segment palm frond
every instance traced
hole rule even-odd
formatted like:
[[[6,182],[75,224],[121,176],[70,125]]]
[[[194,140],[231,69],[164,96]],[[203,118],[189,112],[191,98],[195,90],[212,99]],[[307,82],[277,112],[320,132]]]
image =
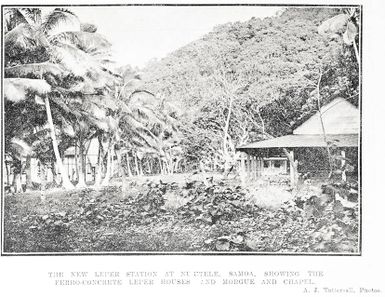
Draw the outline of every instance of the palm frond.
[[[26,100],[28,93],[33,93],[42,96],[46,94],[51,91],[51,87],[45,80],[41,79],[16,78],[15,78],[5,78],[4,81],[4,95],[5,99],[13,102],[17,102],[21,101]]]
[[[162,125],[163,123],[156,112],[152,109],[150,107],[144,106],[137,106],[139,105],[131,107],[131,111],[132,116],[136,117],[138,120],[145,121],[149,126],[154,124],[158,124]]]
[[[158,140],[157,136],[153,134],[147,126],[143,123],[130,116],[125,116],[120,123],[120,129],[121,127],[123,133],[127,135],[131,142],[134,138],[139,139],[140,139],[146,143],[142,145],[145,145],[153,147],[157,147],[158,145]]]
[[[11,30],[6,33],[4,37],[4,43],[5,51],[9,51],[14,48],[26,49],[28,48],[36,45],[36,40],[34,39],[34,35],[32,30],[30,26],[29,25],[24,23],[20,23],[15,27]]]
[[[66,32],[62,32],[52,37],[52,42],[59,41],[65,43],[69,43],[75,46],[81,50],[87,53],[97,53],[103,51],[110,50],[111,44],[105,37],[100,34],[96,33],[92,33],[80,31],[68,31]]]
[[[109,131],[109,127],[108,122],[104,121],[96,120],[93,123],[101,130],[107,132]]]
[[[85,97],[88,101],[92,102],[96,105],[103,108],[112,110],[114,111],[118,109],[119,108],[119,104],[109,96],[107,95],[86,95]]]
[[[93,24],[87,23],[81,23],[81,31],[85,32],[94,33],[97,31],[97,26]]]
[[[63,69],[59,65],[48,62],[41,63],[33,63],[14,66],[5,68],[4,70],[7,77],[30,77],[41,78],[43,75],[48,73],[53,75],[58,76],[65,74]]]
[[[111,128],[109,119],[107,117],[100,119],[94,117],[89,115],[87,115],[87,120],[91,126],[95,126],[99,129],[105,132],[107,132],[111,131]]]
[[[32,152],[32,147],[23,140],[15,137],[11,139],[11,144],[10,142],[11,147],[11,151],[12,151],[14,156],[18,158],[24,157],[31,154]]]
[[[52,52],[53,58],[56,62],[61,64],[68,70],[77,76],[84,76],[90,71],[98,71],[99,65],[94,61],[85,53],[72,45],[68,44],[61,43],[52,47]]]
[[[84,110],[92,116],[97,119],[101,119],[99,120],[105,119],[106,115],[106,109],[104,109],[99,107],[95,104],[91,102],[85,102],[84,106]]]
[[[41,13],[40,9],[26,8],[19,8],[21,9],[17,9],[19,13],[19,14],[23,16],[25,22],[32,28],[36,28],[36,27],[38,24],[39,18],[38,20],[39,14],[41,17]]]
[[[20,24],[25,24],[29,25],[29,21],[28,20],[22,12],[22,9],[16,8],[9,8],[5,10],[5,15],[10,23],[11,24],[9,25],[14,27]]]
[[[24,8],[23,11],[25,11],[25,15],[27,15],[29,20],[35,24],[38,25],[40,25],[42,20],[42,18],[41,20],[42,12],[40,8]]]
[[[140,147],[141,148],[145,148],[149,151],[157,153],[158,152],[157,145],[157,144],[153,138],[145,134],[139,133],[134,133],[134,135],[131,135],[130,140],[131,144],[137,149]]]
[[[80,22],[78,18],[74,13],[69,10],[57,8],[47,14],[41,26],[41,32],[47,36],[51,36],[67,31],[80,31]]]
[[[85,79],[91,79],[94,83],[96,88],[101,88],[109,84],[113,84],[113,81],[117,79],[108,72],[103,70],[102,65],[90,55],[70,44],[66,43],[59,43],[53,46],[52,47],[52,55],[54,60],[59,63],[69,71],[75,75],[83,77]]]
[[[75,117],[77,114],[80,118],[81,114],[79,113],[77,113],[77,109],[71,109],[64,101],[61,96],[57,96],[53,95],[51,97],[50,95],[50,100],[51,100],[60,108],[66,113],[68,114],[72,114],[76,113]]]
[[[117,131],[119,125],[118,120],[111,116],[108,116],[107,119],[110,131]]]
[[[61,122],[61,129],[63,132],[65,134],[71,137],[73,137],[75,136],[75,132],[73,128],[69,122],[62,116],[60,116]]]
[[[139,94],[147,94],[153,97],[156,97],[155,94],[154,94],[150,91],[143,89],[137,89],[133,91],[132,91],[130,95],[129,94],[127,101],[128,99],[128,103],[129,102],[134,99],[133,98]]]
[[[96,89],[108,88],[112,88],[118,79],[107,71],[105,71],[102,69],[97,69],[99,70],[91,71],[87,72],[86,76],[84,78],[85,83],[89,86],[91,86]]]
[[[40,97],[41,96],[35,95],[34,100],[35,98],[35,103],[38,105],[43,105],[45,104],[44,100]]]
[[[139,130],[146,131],[148,130],[145,124],[128,114],[124,115],[120,118],[120,125],[124,130],[129,131]]]
[[[91,86],[88,85],[81,81],[79,82],[77,82],[69,87],[65,88],[58,86],[55,87],[55,90],[59,92],[61,94],[66,97],[73,96],[79,96],[79,92],[80,93],[83,95],[87,95],[96,94],[95,91],[95,89]]]
[[[138,106],[134,106],[129,108],[127,107],[123,109],[122,110],[122,119],[127,119],[127,121],[130,119],[143,124],[144,125],[149,129],[155,125],[162,125],[162,123],[155,113],[150,109],[143,107]]]
[[[102,65],[101,67],[102,71],[107,73],[112,77],[114,78],[114,82],[116,83],[118,81],[117,78],[120,79],[122,79],[121,78],[120,74],[117,73],[110,69],[109,67],[115,64],[115,61],[109,60],[108,58],[106,59],[103,58],[101,59],[96,58],[97,61]],[[95,57],[94,54],[93,57]]]
[[[105,55],[106,54],[102,53],[104,56],[98,60],[104,65],[112,66],[116,64],[116,61],[112,59],[108,58],[110,57],[105,57]],[[113,74],[117,76],[118,77],[122,77],[119,74],[115,73]],[[92,55],[95,56],[97,55]]]
[[[345,14],[339,14],[323,22],[318,28],[318,33],[322,35],[339,34],[343,35],[342,34],[344,31],[347,23],[349,19],[349,15]]]

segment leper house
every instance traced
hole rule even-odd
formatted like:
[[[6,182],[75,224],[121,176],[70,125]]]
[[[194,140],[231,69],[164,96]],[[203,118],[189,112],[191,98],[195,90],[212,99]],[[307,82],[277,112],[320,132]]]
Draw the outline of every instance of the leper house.
[[[283,150],[285,147],[297,165],[298,173],[307,174],[314,176],[324,176],[328,171],[329,167],[328,156],[326,148],[328,144],[334,155],[340,156],[339,160],[341,168],[341,177],[346,180],[346,174],[357,174],[358,170],[358,155],[360,120],[360,114],[357,107],[342,98],[338,98],[325,105],[320,110],[326,134],[326,143],[324,136],[319,112],[316,113],[305,122],[294,130],[292,134],[266,140],[255,142],[238,147],[237,149],[243,153],[240,161],[241,168],[249,180],[255,180],[262,176],[283,175],[293,178],[293,174],[294,170]],[[348,163],[350,165],[349,173],[345,172]]]

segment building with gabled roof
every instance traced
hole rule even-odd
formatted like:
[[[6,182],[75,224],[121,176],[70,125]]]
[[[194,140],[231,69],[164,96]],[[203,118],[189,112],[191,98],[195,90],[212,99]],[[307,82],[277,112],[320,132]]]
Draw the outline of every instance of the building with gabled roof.
[[[327,171],[329,166],[326,147],[332,148],[336,152],[341,155],[341,168],[346,167],[346,161],[355,168],[353,169],[358,171],[358,154],[360,123],[360,113],[357,107],[342,98],[337,98],[324,106],[306,121],[294,130],[292,134],[265,140],[255,142],[238,147],[237,149],[244,153],[241,159],[241,168],[247,172],[247,175],[253,179],[262,175],[291,174],[293,170],[292,165],[286,156],[283,152],[282,148],[286,148],[298,163],[298,171],[301,173],[313,172],[311,173],[319,173]],[[323,124],[325,132],[324,136],[322,124]]]

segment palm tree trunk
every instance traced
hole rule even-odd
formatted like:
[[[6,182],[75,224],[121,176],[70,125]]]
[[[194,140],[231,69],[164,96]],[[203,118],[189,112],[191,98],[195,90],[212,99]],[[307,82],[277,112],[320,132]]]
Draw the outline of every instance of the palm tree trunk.
[[[107,155],[107,160],[106,173],[102,183],[102,186],[108,186],[109,184],[111,173],[111,148],[108,148]]]
[[[172,171],[177,172],[178,172],[179,166],[180,168],[180,164],[182,160],[183,159],[178,158],[174,164],[174,170]],[[213,172],[213,168],[212,166],[212,170]]]
[[[26,165],[25,169],[26,175],[26,191],[31,189],[32,187],[32,181],[31,164],[31,156],[27,156],[26,159]]]
[[[132,172],[130,166],[130,161],[128,153],[126,153],[126,159],[127,171],[128,177],[131,177],[132,176]]]
[[[110,178],[114,176],[115,167],[114,164],[115,166],[114,161],[114,155],[115,151],[112,147],[111,149],[110,158],[111,156],[110,165]]]
[[[5,161],[6,177],[6,183],[8,187],[10,184],[10,171],[9,166],[7,161]]]
[[[361,65],[360,60],[360,58],[357,45],[355,41],[353,41],[353,46],[355,54],[356,60],[358,64],[360,70]]]
[[[78,148],[77,141],[75,141],[74,149],[74,153],[75,169],[75,180],[78,181],[79,181],[79,174],[78,157]]]
[[[159,174],[162,174],[162,166],[160,157],[156,158],[158,159],[159,167]]]
[[[119,177],[123,177],[125,175],[124,173],[124,169],[122,160],[122,156],[121,149],[117,150],[116,151],[118,170],[118,175]]]
[[[101,135],[99,135],[98,138],[98,147],[99,145],[98,152],[97,169],[94,186],[98,186],[101,184],[102,178],[103,156],[102,158],[103,153],[102,140]]]
[[[56,181],[57,179],[57,174],[55,166],[55,163],[52,159],[51,164],[52,180],[54,186],[56,187],[57,185]]]
[[[138,161],[139,165],[139,170],[140,176],[143,176],[143,164],[142,159],[139,159],[139,163]]]
[[[155,173],[154,170],[154,159],[152,158],[147,160],[150,174],[154,174]]]
[[[287,148],[283,148],[283,151],[289,161],[290,165],[290,169],[292,170],[290,173],[292,177],[291,182],[291,187],[295,190],[297,190],[298,182],[298,176],[299,178],[298,169],[298,162],[294,157],[294,153],[290,153]]]
[[[51,136],[52,142],[53,147],[56,160],[60,173],[61,173],[62,185],[65,189],[73,189],[74,187],[72,183],[70,181],[63,165],[63,163],[59,152],[57,139],[56,137],[54,125],[53,123],[49,100],[47,96],[45,98],[45,104],[47,117]]]
[[[22,191],[21,174],[21,173],[17,172],[19,173],[14,173],[13,181],[12,185],[15,190],[15,193],[21,193]]]
[[[135,163],[136,173],[138,177],[140,174],[139,168],[138,159],[137,155],[135,153],[134,161],[135,159]]]
[[[47,183],[47,174],[46,169],[44,164],[40,163],[40,174],[39,172],[40,178],[40,197],[41,201],[44,201],[45,199],[45,195]]]
[[[101,184],[102,178],[102,169],[101,158],[98,158],[97,172],[96,173],[95,181],[94,185],[97,186]]]
[[[172,159],[168,159],[168,161],[166,157],[167,174],[173,174],[173,168]]]
[[[225,164],[224,166],[225,170],[225,174],[228,169],[229,167],[229,154],[228,150],[227,139],[229,135],[228,133],[229,131],[230,121],[233,104],[234,96],[230,96],[230,100],[229,105],[228,112],[224,129],[223,144],[223,151]]]
[[[85,162],[84,140],[84,139],[81,132],[80,134],[79,139],[79,153],[80,165],[80,169],[78,175],[79,177],[77,187],[86,187],[85,176],[86,165]]]

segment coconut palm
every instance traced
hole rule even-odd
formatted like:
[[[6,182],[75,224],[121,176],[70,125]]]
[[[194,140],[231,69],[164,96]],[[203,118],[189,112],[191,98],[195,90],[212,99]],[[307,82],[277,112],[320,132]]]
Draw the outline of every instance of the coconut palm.
[[[113,77],[113,73],[107,69],[106,64],[110,63],[108,53],[111,44],[102,36],[96,33],[94,26],[81,24],[77,16],[68,10],[56,9],[43,16],[41,10],[36,8],[13,8],[6,10],[6,20],[4,41],[5,53],[5,66],[4,93],[6,100],[17,102],[30,99],[35,100],[37,104],[44,102],[56,160],[62,177],[63,187],[72,188],[73,186],[65,173],[59,151],[51,109],[51,101],[65,110],[65,99],[74,92],[95,93],[95,90],[105,87]],[[70,85],[68,81],[68,77],[75,77]]]
[[[161,171],[163,167],[169,173],[173,173],[175,166],[173,161],[178,159],[180,147],[178,147],[180,140],[178,136],[177,120],[170,116],[172,113],[171,107],[165,103],[165,98],[153,94],[143,88],[143,84],[137,83],[136,88],[129,90],[125,94],[122,99],[125,107],[123,111],[119,122],[121,131],[124,150],[128,155],[129,152],[134,159],[137,174],[141,174],[143,171],[141,167],[142,160],[146,159],[150,159],[158,163]]]
[[[21,168],[20,164],[25,164],[27,187],[31,185],[31,181],[29,173],[30,165],[30,158],[34,151],[33,147],[35,140],[36,142],[37,131],[42,130],[46,123],[46,117],[44,107],[38,105],[30,100],[26,100],[18,102],[12,102],[8,100],[4,102],[4,106],[5,115],[4,128],[6,132],[4,136],[4,150],[7,158],[13,161],[8,163],[16,165],[13,169]],[[21,187],[14,185],[17,192],[21,190]],[[16,177],[18,179],[21,177],[14,174],[14,181]]]
[[[356,61],[360,66],[359,40],[359,29],[360,23],[361,13],[359,8],[346,8],[348,9],[343,9],[341,13],[323,22],[318,28],[318,33],[327,36],[331,39],[342,38],[345,44],[349,46],[353,46],[354,51],[356,59]]]

